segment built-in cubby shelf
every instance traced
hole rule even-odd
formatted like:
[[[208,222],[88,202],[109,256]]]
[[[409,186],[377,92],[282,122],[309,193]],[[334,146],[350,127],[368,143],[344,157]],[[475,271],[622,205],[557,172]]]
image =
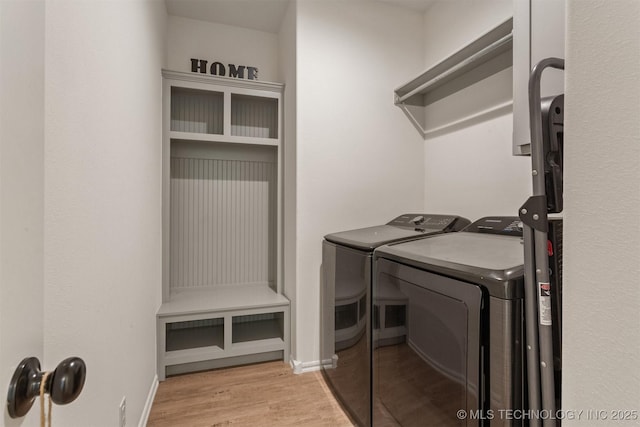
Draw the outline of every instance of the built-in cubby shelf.
[[[439,129],[429,129],[426,124],[426,107],[431,104],[512,66],[513,34],[513,19],[510,18],[465,46],[408,82],[395,89],[395,104],[401,108],[423,137]],[[504,108],[501,104],[495,108]],[[457,121],[463,121],[471,118],[465,118]],[[489,112],[483,110],[482,115]]]
[[[281,268],[282,238],[281,225],[281,162],[282,85],[164,70],[163,135],[163,302],[157,313],[158,375],[161,381],[168,375],[265,360],[289,359],[289,302],[282,292]]]
[[[175,293],[169,302],[163,303],[157,314],[158,346],[158,374],[161,381],[170,374],[227,366],[235,364],[234,359],[244,363],[275,358],[289,360],[289,300],[265,285],[247,285],[239,286],[221,286],[214,290],[193,290]]]
[[[231,135],[254,138],[265,138],[278,139],[278,100],[273,98],[238,94],[231,94]]]
[[[223,135],[224,99],[224,92],[208,91],[179,87],[171,87],[171,116],[170,131],[185,132],[196,134],[210,134]]]
[[[167,323],[165,328],[166,332],[166,351],[168,352],[195,348],[210,347],[216,346],[222,350],[224,346],[224,318],[206,318],[191,321],[173,322]]]

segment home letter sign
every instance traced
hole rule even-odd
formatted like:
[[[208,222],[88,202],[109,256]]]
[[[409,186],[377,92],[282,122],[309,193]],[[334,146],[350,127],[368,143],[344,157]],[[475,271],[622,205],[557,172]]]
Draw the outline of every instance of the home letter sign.
[[[213,62],[208,69],[207,65],[208,61],[207,60],[195,59],[191,58],[191,71],[196,73],[198,72],[204,74],[208,72],[212,75],[219,76],[226,76],[228,67],[228,76],[234,78],[244,79],[246,70],[246,78],[250,80],[258,80],[258,69],[257,67],[229,64],[227,68],[222,62]]]

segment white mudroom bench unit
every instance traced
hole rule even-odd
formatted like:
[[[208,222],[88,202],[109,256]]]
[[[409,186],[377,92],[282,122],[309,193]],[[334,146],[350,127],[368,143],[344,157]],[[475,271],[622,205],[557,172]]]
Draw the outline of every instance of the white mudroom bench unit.
[[[158,376],[161,381],[169,375],[274,359],[289,360],[290,302],[283,294],[281,275],[282,231],[282,84],[163,70],[163,302],[157,313]]]

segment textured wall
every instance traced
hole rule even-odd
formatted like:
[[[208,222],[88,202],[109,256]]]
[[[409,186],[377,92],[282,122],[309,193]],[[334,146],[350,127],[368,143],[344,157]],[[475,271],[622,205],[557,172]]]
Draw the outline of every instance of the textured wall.
[[[176,71],[191,72],[191,58],[207,60],[209,67],[213,61],[218,61],[226,65],[230,63],[235,65],[256,66],[259,70],[258,79],[262,81],[278,81],[278,36],[274,34],[255,30],[189,19],[180,17],[170,16],[168,21],[167,58],[167,68]]]
[[[565,135],[565,191],[564,312],[564,358],[563,404],[566,409],[639,410],[640,377],[640,216],[640,98],[640,2],[633,0],[569,0],[567,12]],[[564,422],[563,425],[604,425],[608,422],[583,421]],[[619,424],[640,425],[639,420]],[[607,426],[617,424],[609,419]]]
[[[124,395],[127,399],[127,426],[138,423],[155,376],[155,314],[161,299],[161,69],[164,65],[166,12],[163,2],[133,0],[118,2],[86,2],[66,1],[46,2],[45,95],[45,286],[45,358],[47,366],[53,366],[67,356],[76,355],[84,359],[88,368],[87,382],[81,396],[72,405],[54,407],[54,424],[62,426],[118,426],[118,407]]]
[[[34,356],[43,361],[43,309],[44,305],[43,286],[43,231],[44,187],[43,172],[44,150],[44,1],[1,1],[0,6],[0,383],[4,394],[16,367],[24,357]],[[11,420],[3,404],[0,426],[36,425],[39,414],[34,410],[23,419]]]
[[[297,323],[297,341],[293,356],[303,362],[319,361],[319,298],[322,238],[328,233],[384,223],[404,212],[420,210],[423,205],[423,142],[407,118],[393,103],[393,89],[422,69],[422,16],[410,10],[370,1],[314,1],[298,3],[297,42],[297,261],[297,316],[293,321]]]
[[[512,139],[513,119],[510,107],[497,113],[459,127],[453,127],[432,136],[425,141],[425,210],[466,216],[472,221],[487,215],[516,215],[518,209],[531,193],[530,161],[528,157],[512,157]],[[447,2],[437,2],[428,9],[424,18],[425,50],[425,67],[431,66],[448,56],[511,16],[513,7],[511,1],[497,0],[479,2],[460,0]],[[432,105],[427,110],[433,126],[442,126],[511,99],[512,93],[511,67],[504,71]]]

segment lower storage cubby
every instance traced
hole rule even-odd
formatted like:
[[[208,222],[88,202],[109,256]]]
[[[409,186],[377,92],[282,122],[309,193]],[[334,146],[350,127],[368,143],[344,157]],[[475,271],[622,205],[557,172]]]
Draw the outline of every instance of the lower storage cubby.
[[[163,304],[157,314],[158,377],[162,382],[167,376],[210,369],[264,361],[281,359],[288,363],[289,357],[289,301],[283,296],[274,292],[266,286],[248,286],[240,288],[222,288],[215,291],[178,295],[171,301]]]
[[[278,313],[268,313],[257,315],[234,316],[232,323],[232,343],[238,343],[271,339],[283,339],[284,335],[284,313],[280,312]]]
[[[224,349],[224,320],[220,318],[207,319],[167,323],[166,326],[166,351],[175,351],[196,348],[216,346]]]

